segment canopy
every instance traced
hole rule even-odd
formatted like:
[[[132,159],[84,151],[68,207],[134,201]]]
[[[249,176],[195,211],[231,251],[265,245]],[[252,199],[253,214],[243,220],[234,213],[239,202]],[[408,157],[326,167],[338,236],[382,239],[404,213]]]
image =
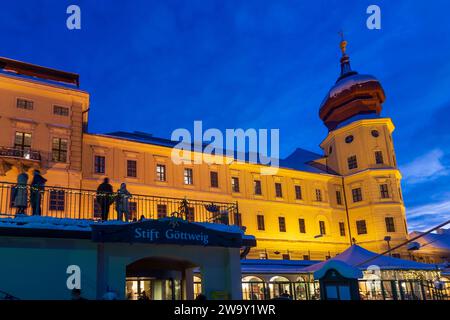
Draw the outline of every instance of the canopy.
[[[369,266],[374,265],[378,266],[382,270],[435,270],[437,265],[421,263],[413,261],[400,259],[387,256],[380,256],[368,262],[364,262],[378,255],[357,245],[353,245],[344,252],[329,260],[318,263],[304,268],[302,272],[312,273],[324,267],[325,264],[331,260],[341,261],[351,266],[356,266],[365,271]],[[358,266],[360,263],[364,263],[362,265]]]

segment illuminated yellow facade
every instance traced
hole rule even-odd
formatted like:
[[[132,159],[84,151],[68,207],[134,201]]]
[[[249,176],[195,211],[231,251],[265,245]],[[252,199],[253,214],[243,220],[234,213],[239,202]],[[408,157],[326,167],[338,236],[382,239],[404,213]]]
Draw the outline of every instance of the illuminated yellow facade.
[[[246,233],[257,237],[257,247],[250,251],[248,258],[293,259],[322,260],[342,252],[353,242],[373,251],[380,252],[405,240],[408,234],[400,183],[401,175],[397,167],[392,136],[394,125],[390,119],[378,117],[357,118],[332,129],[320,145],[324,153],[309,165],[317,170],[301,170],[282,166],[275,175],[261,175],[262,165],[229,160],[230,164],[209,164],[175,165],[171,159],[172,147],[110,135],[91,134],[86,131],[89,106],[89,94],[78,89],[0,73],[0,145],[5,150],[29,143],[28,149],[40,151],[40,159],[10,157],[6,152],[0,156],[0,180],[15,183],[19,172],[40,168],[49,186],[95,190],[104,177],[109,177],[115,190],[125,181],[131,194],[151,195],[203,200],[214,202],[237,202]],[[193,169],[188,185],[185,179],[185,168]],[[55,159],[54,153],[62,150],[67,155],[62,159]],[[131,176],[127,170],[128,160],[136,165]],[[158,165],[164,165],[164,180],[158,176]],[[217,185],[212,186],[211,172],[217,173]],[[390,235],[390,243],[384,239]]]

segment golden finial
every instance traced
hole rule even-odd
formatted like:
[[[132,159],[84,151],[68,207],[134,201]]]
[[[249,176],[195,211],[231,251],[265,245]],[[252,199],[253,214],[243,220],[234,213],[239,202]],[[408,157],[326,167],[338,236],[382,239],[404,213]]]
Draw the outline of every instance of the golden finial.
[[[344,38],[344,34],[341,30],[339,33],[341,37],[340,47],[342,52],[342,55],[345,55],[346,50],[347,42]]]

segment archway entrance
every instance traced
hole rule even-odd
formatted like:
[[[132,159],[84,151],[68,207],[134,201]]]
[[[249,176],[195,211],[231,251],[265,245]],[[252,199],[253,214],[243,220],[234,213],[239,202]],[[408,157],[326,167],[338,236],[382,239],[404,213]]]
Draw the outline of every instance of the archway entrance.
[[[192,272],[188,271],[197,266],[188,261],[171,258],[161,257],[151,257],[138,260],[126,266],[126,298],[129,300],[179,300],[186,299],[193,288]]]

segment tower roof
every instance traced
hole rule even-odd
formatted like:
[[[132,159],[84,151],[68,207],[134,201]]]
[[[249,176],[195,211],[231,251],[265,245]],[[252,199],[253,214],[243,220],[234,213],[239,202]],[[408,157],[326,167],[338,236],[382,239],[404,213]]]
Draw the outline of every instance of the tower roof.
[[[385,99],[384,91],[379,81],[374,77],[370,75],[359,74],[351,68],[350,59],[346,52],[347,41],[343,39],[340,44],[342,55],[340,60],[341,68],[340,74],[336,82],[331,88],[325,97],[320,107],[319,115],[329,130],[333,130],[341,123],[357,115],[378,115],[381,113],[382,105]]]

